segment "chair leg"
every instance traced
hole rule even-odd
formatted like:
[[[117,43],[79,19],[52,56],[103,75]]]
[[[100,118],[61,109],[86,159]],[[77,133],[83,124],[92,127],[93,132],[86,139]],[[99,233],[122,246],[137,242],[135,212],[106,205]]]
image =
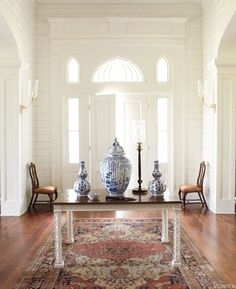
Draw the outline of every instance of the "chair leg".
[[[202,193],[198,192],[199,198],[202,205],[204,205],[204,203],[202,199],[201,194]]]
[[[181,191],[180,188],[178,194],[179,192],[179,199],[182,200],[181,193]]]
[[[35,196],[36,195],[32,194],[30,202],[28,207],[28,211],[29,211],[33,202],[33,200]]]
[[[50,200],[50,210],[53,211],[53,205],[52,204],[53,198],[52,194],[48,194],[48,196]]]
[[[187,194],[183,193],[183,207],[185,210],[186,200],[186,195]]]
[[[58,192],[56,190],[54,194],[55,194],[54,200],[56,200],[58,196]]]
[[[202,191],[200,193],[202,197],[204,203],[207,209],[208,209],[208,208],[204,195]]]
[[[38,194],[34,194],[36,195],[33,203],[33,208],[35,206],[38,196]]]

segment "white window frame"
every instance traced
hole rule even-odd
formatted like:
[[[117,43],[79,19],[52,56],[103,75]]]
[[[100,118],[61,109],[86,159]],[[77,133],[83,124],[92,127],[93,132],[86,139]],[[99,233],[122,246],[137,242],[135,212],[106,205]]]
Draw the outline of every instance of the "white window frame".
[[[171,93],[161,93],[156,96],[156,101],[155,99],[156,105],[156,110],[158,114],[158,99],[162,98],[167,99],[167,119],[168,123],[167,130],[167,150],[168,148],[167,157],[167,163],[159,162],[161,171],[166,170],[167,174],[167,176],[166,177],[163,173],[163,179],[167,178],[167,185],[170,189],[171,185],[173,176],[171,160],[173,140],[172,137],[172,127],[171,129],[172,124],[171,105]],[[158,151],[158,120],[156,115],[155,129],[156,141],[155,149],[157,153]]]
[[[108,82],[122,82],[141,83],[145,81],[145,80],[143,72],[139,66],[134,62],[129,59],[127,59],[120,57],[113,57],[113,58],[106,60],[99,65],[95,70],[92,76],[92,77],[91,81],[95,83]],[[131,78],[135,78],[135,73],[137,76],[137,80],[127,79],[121,78],[123,79],[113,79],[112,80],[113,76],[108,74],[112,71],[112,66],[115,65],[116,60],[122,63],[122,68],[120,68],[124,70],[124,75],[126,70],[126,73],[129,69],[131,73]],[[99,74],[103,74],[101,78]]]
[[[80,159],[80,124],[79,120],[80,114],[80,107],[79,98],[77,97],[67,97],[67,126],[66,124],[67,129],[66,133],[67,137],[67,142],[66,146],[67,150],[67,161],[69,165],[74,165],[79,163]],[[78,107],[78,120],[77,118],[78,125],[78,129],[70,130],[69,125],[69,101],[70,99],[74,99],[78,101],[77,105]],[[78,150],[78,161],[76,162],[70,162],[70,132],[76,132],[78,135],[78,141],[79,145]]]
[[[157,83],[162,84],[168,84],[170,81],[170,64],[167,57],[163,56],[162,56],[160,57],[159,57],[156,63],[156,79]],[[161,60],[164,60],[166,64],[167,68],[167,77],[166,81],[163,81],[159,80],[159,65]]]
[[[66,82],[69,84],[75,84],[80,83],[80,62],[79,62],[77,57],[75,56],[70,56],[67,61],[66,64]],[[76,61],[77,65],[78,72],[78,76],[77,81],[70,81],[69,79],[70,73],[69,68],[70,64],[73,59]]]

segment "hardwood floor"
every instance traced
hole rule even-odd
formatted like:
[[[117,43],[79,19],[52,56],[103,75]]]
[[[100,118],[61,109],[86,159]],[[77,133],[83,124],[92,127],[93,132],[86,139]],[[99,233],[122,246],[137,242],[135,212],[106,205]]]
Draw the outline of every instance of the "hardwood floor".
[[[37,251],[44,243],[52,232],[54,224],[53,213],[48,211],[48,207],[42,205],[30,213],[26,213],[20,217],[0,217],[0,246],[1,250],[0,257],[0,289],[12,289],[18,279]],[[190,237],[197,248],[200,249],[205,256],[216,270],[228,283],[229,288],[236,288],[236,215],[215,215],[197,205],[187,205],[185,211],[182,211],[181,216],[182,225]],[[114,212],[84,212],[77,215],[81,217],[117,217],[140,217],[140,212],[118,212],[118,215]],[[159,212],[143,212],[142,217],[152,217],[159,216]]]

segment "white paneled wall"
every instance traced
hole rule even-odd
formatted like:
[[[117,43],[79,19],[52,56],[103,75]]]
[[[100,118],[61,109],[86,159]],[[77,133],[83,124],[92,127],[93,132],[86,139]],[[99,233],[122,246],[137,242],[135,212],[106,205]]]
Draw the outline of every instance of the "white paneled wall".
[[[173,68],[172,75],[173,103],[174,116],[177,120],[174,134],[175,140],[183,150],[183,155],[177,158],[175,152],[172,156],[176,160],[171,160],[178,174],[175,186],[182,181],[193,181],[196,177],[197,172],[202,153],[202,125],[201,106],[196,93],[196,87],[197,79],[201,78],[202,58],[202,45],[201,41],[202,25],[202,13],[200,5],[159,5],[138,5],[132,6],[113,5],[103,6],[89,6],[83,5],[79,6],[61,5],[57,7],[52,5],[38,6],[35,31],[35,62],[36,66],[35,73],[40,82],[39,100],[36,107],[33,129],[34,133],[34,160],[38,163],[40,180],[44,183],[52,181],[52,153],[54,149],[52,145],[52,127],[56,127],[52,120],[52,115],[58,114],[58,126],[62,115],[59,107],[56,112],[54,107],[58,107],[56,102],[60,102],[60,95],[51,95],[51,87],[52,71],[50,70],[51,58],[50,44],[54,41],[54,57],[57,52],[56,43],[59,51],[64,44],[64,50],[79,54],[83,55],[81,69],[88,69],[93,66],[89,58],[89,51],[86,58],[86,46],[81,45],[83,37],[83,29],[78,33],[78,21],[81,17],[110,16],[136,17],[130,20],[129,32],[135,31],[136,35],[140,34],[144,35],[147,31],[144,26],[138,33],[134,27],[140,22],[138,18],[143,17],[170,17],[174,19],[186,17],[185,31],[177,23],[173,28],[172,33],[186,34],[185,40],[174,39],[169,35],[163,34],[163,28],[161,23],[148,32],[149,36],[142,39],[142,45],[147,47],[143,51],[148,54],[148,46],[153,47],[153,38],[150,42],[150,32],[158,36],[154,42],[158,44],[158,37],[162,43],[170,43],[170,48],[174,63],[178,63],[178,67]],[[52,17],[72,17],[75,21],[74,27],[64,24],[64,36],[62,37],[55,31],[50,31],[50,26],[48,20]],[[102,42],[110,44],[108,40],[122,31],[122,25],[115,25],[114,17],[109,34],[103,39],[98,37],[89,44],[96,48],[96,40],[100,47]],[[128,55],[135,53],[135,41],[130,41],[130,47],[127,43],[124,49],[128,51]],[[149,78],[154,80],[154,70],[148,68]],[[153,92],[156,87],[151,81],[149,89]],[[143,66],[149,67],[145,62],[145,55],[143,55]],[[63,71],[56,72],[63,78]],[[90,38],[96,36],[91,30]],[[86,83],[88,91],[90,85]],[[184,73],[178,74],[182,69]],[[86,77],[88,80],[88,75],[81,75]],[[83,38],[88,38],[85,34]],[[118,41],[122,43],[122,38]],[[78,45],[73,47],[74,43]],[[160,56],[157,51],[157,57]]]
[[[197,94],[197,80],[201,78],[202,70],[202,23],[201,10],[199,7],[198,15],[194,15],[191,19],[190,17],[187,27],[186,48],[186,56],[185,60],[186,62],[185,85],[184,102],[185,114],[184,112],[185,119],[184,123],[185,137],[185,169],[186,177],[184,181],[191,182],[195,182],[198,174],[198,170],[199,164],[202,159],[202,113],[201,104]]]

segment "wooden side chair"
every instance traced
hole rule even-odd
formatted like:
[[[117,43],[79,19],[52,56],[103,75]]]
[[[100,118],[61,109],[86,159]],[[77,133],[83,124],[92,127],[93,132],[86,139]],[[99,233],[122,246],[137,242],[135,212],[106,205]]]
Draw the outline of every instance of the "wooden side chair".
[[[50,209],[53,210],[53,208],[52,201],[56,200],[58,195],[57,191],[57,187],[50,185],[45,186],[41,186],[39,185],[39,181],[37,175],[36,168],[35,164],[31,162],[29,166],[29,174],[31,179],[32,187],[32,194],[30,202],[28,208],[29,211],[31,207],[34,207],[37,200],[39,194],[46,195],[49,197]]]
[[[196,184],[184,184],[180,186],[179,191],[179,197],[183,202],[183,206],[185,209],[186,201],[186,196],[190,193],[198,193],[199,199],[194,199],[188,200],[188,203],[200,203],[208,209],[208,208],[203,192],[203,183],[206,170],[206,165],[204,161],[200,163],[200,167],[198,176]],[[200,199],[200,202],[195,202],[198,201],[199,201]]]

